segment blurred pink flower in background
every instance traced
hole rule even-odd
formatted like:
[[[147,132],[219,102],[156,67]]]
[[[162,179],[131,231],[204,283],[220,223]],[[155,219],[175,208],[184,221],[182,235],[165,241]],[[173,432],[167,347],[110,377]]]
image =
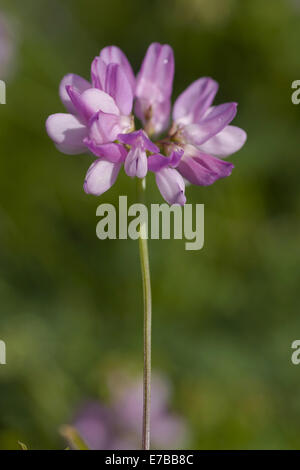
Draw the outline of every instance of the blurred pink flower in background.
[[[110,377],[109,383],[110,399],[110,406],[95,400],[88,401],[81,405],[76,413],[73,424],[90,449],[97,450],[128,450],[139,449],[141,445],[140,440],[142,425],[142,380],[124,379],[123,374],[120,381],[120,373]],[[153,447],[157,449],[171,449],[182,448],[186,442],[188,436],[187,427],[184,419],[169,410],[169,404],[171,391],[169,382],[160,375],[154,374],[152,386],[152,401],[151,416],[152,438]]]

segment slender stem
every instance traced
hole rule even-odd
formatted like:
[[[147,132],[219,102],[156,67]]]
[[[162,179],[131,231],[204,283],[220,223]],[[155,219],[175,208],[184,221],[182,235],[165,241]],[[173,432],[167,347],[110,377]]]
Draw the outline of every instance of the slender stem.
[[[147,222],[145,219],[140,226],[139,248],[140,256],[143,287],[144,309],[144,365],[143,388],[143,422],[142,445],[143,450],[150,450],[150,418],[151,396],[151,331],[152,309],[150,273],[147,234]],[[140,203],[144,203],[145,199],[145,192],[146,180],[137,179],[137,185],[138,199]]]

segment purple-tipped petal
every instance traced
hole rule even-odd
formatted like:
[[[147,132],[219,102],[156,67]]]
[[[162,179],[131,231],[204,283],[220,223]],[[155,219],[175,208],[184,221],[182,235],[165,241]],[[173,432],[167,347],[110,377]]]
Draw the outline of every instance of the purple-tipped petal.
[[[237,112],[237,103],[226,103],[210,109],[209,111],[201,121],[199,124],[190,124],[186,126],[182,129],[182,134],[187,143],[192,144],[197,146],[201,145],[220,132],[233,120]]]
[[[152,43],[149,47],[147,51],[137,78],[136,93],[137,98],[146,99],[153,103],[155,101],[162,102],[171,97],[174,73],[174,56],[172,48],[168,45],[162,45],[158,43]]]
[[[234,126],[226,126],[222,131],[201,145],[201,151],[218,157],[224,158],[236,152],[242,148],[245,143],[247,138],[247,134],[244,130]]]
[[[133,95],[131,86],[121,66],[115,63],[112,63],[107,66],[106,74],[105,87],[105,92],[112,96],[119,109],[121,114],[125,115],[129,115],[132,111],[133,99]]]
[[[107,64],[99,57],[95,57],[95,58],[92,63],[91,68],[91,76],[93,87],[105,91],[105,84],[106,76]]]
[[[91,118],[89,125],[89,137],[94,140],[96,144],[103,144],[115,141],[120,133],[129,131],[132,127],[132,119],[128,116],[123,116],[112,114],[104,113],[100,111]]]
[[[162,169],[168,167],[169,165],[170,158],[165,156],[161,154],[153,154],[148,157],[147,163],[148,161],[148,170],[153,172],[156,173]]]
[[[229,102],[231,103],[226,103],[216,106],[210,108],[205,115],[201,121],[201,123],[205,123],[216,120],[217,119],[220,124],[221,122],[223,126],[224,123],[228,124],[233,120],[236,115],[237,111],[237,106],[239,105],[235,102]]]
[[[85,91],[81,94],[72,87],[67,86],[67,91],[69,95],[79,117],[83,119],[87,123],[92,116],[99,111],[102,111],[106,113],[119,114],[119,110],[113,98],[109,95],[103,91],[95,88],[91,88]]]
[[[89,138],[84,138],[84,144],[95,156],[99,157],[103,157],[107,160],[114,163],[120,163],[125,161],[127,154],[127,152],[123,145],[115,143],[111,143],[98,145],[92,140]]]
[[[119,109],[121,114],[128,115],[131,113],[133,104],[133,93],[131,84],[122,66],[117,63],[112,63],[106,64],[100,57],[96,57],[92,63],[91,72],[93,86],[107,93],[113,98]]]
[[[141,147],[143,150],[147,150],[151,152],[155,153],[159,152],[159,148],[149,139],[146,133],[142,130],[138,130],[130,133],[118,135],[118,140],[126,145],[137,146]]]
[[[170,166],[174,168],[176,168],[178,165],[184,153],[184,150],[180,147],[174,146],[174,147],[169,157],[170,161]]]
[[[168,45],[162,45],[156,64],[155,74],[155,78],[160,85],[161,90],[163,99],[158,100],[160,101],[164,101],[171,96],[172,92],[175,65],[174,62],[174,54],[172,48]]]
[[[121,65],[123,70],[126,75],[131,87],[133,94],[135,90],[135,77],[131,66],[126,56],[119,47],[115,46],[108,46],[101,50],[100,57],[105,64],[107,65],[111,63],[115,63]]]
[[[131,177],[137,176],[139,178],[143,178],[146,176],[148,167],[147,166],[147,159],[146,152],[139,147],[134,147],[129,151],[124,164],[124,169],[127,175]]]
[[[66,88],[67,86],[71,86],[80,94],[92,87],[90,83],[86,80],[78,75],[74,74],[67,74],[62,80],[59,87],[59,94],[62,102],[68,111],[72,114],[76,114],[76,109],[73,104],[69,95]]]
[[[211,105],[218,90],[218,83],[208,77],[198,79],[194,82],[179,96],[175,102],[173,110],[173,120],[177,122],[182,122],[185,124],[196,122],[202,117],[205,112]]]
[[[91,194],[97,196],[102,194],[112,187],[116,180],[122,164],[120,163],[114,163],[102,158],[95,161],[90,167],[86,175],[84,186],[84,190],[87,194]]]
[[[168,167],[169,166],[173,168],[177,167],[183,155],[184,151],[180,148],[176,148],[176,149],[172,151],[171,155],[167,157],[161,154],[154,154],[149,156],[148,159],[148,170],[156,173],[157,172],[164,168]]]
[[[184,155],[179,164],[178,169],[183,177],[191,183],[196,185],[205,186],[211,185],[220,178],[224,178],[230,175],[234,166],[233,164],[219,159],[204,153],[191,146],[186,146]]]
[[[87,129],[73,114],[67,114],[60,113],[49,116],[46,122],[46,129],[49,136],[54,142],[61,152],[69,155],[84,153],[86,150],[83,140],[87,135]]]
[[[93,115],[89,123],[89,136],[92,141],[94,141],[97,145],[106,143],[113,142],[120,131],[119,120],[120,116],[114,114],[110,114],[99,112]]]
[[[156,173],[156,182],[160,192],[164,199],[171,205],[176,204],[180,205],[184,205],[186,201],[185,193],[185,185],[184,181],[182,177],[176,169],[170,168],[164,168]]]
[[[178,167],[178,170],[185,179],[190,183],[196,185],[203,186],[207,186],[212,184],[218,179],[216,174],[197,162],[195,159],[191,158],[192,159],[186,159],[182,160]]]
[[[174,72],[174,56],[171,46],[154,43],[149,46],[137,78],[136,94],[137,98],[135,106],[135,111],[140,120],[151,130],[151,133],[156,134],[163,132],[167,127],[169,123],[170,111],[171,106],[170,99],[172,91]]]

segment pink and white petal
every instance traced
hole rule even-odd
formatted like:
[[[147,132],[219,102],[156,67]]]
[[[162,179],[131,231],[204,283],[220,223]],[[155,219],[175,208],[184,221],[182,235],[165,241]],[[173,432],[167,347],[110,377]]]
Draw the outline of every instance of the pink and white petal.
[[[161,46],[161,50],[159,56],[156,66],[156,78],[157,82],[161,84],[161,87],[164,98],[163,101],[171,97],[172,92],[174,73],[175,66],[174,55],[173,49],[169,45],[165,44]]]
[[[161,154],[153,154],[148,156],[147,162],[148,166],[148,170],[153,172],[156,173],[164,168],[168,167],[170,163],[170,157],[167,157]]]
[[[192,158],[185,158],[178,164],[178,170],[185,180],[186,179],[189,183],[196,185],[203,186],[207,186],[213,184],[217,178],[215,174],[208,169],[203,166],[198,164],[197,161]]]
[[[71,87],[67,87],[67,91],[76,109],[77,114],[87,123],[93,115],[99,111],[102,111],[106,113],[119,114],[118,106],[115,103],[113,98],[103,91],[96,88],[91,88],[80,94],[76,90]]]
[[[161,154],[155,154],[149,155],[147,160],[148,162],[148,170],[153,172],[155,173],[166,167],[171,166],[169,167],[175,168],[177,167],[183,155],[184,151],[184,150],[178,147],[173,150],[171,154],[167,157]]]
[[[231,125],[225,127],[222,131],[215,136],[210,139],[200,146],[199,149],[204,152],[221,158],[225,158],[241,149],[245,143],[247,138],[246,132],[242,129],[235,126],[229,126]]]
[[[192,120],[196,123],[200,123],[208,113],[211,108],[211,105],[216,94],[214,90],[209,93],[209,94],[198,100],[195,104],[193,111]]]
[[[146,152],[138,147],[134,147],[129,151],[124,164],[124,169],[127,175],[131,177],[135,177],[136,176],[140,178],[144,178],[146,176],[148,168],[147,163],[147,159]]]
[[[231,163],[227,161],[222,160],[213,156],[201,152],[200,151],[195,159],[198,163],[204,166],[217,175],[217,179],[222,178],[224,178],[230,176],[234,167],[235,166]]]
[[[86,91],[82,94],[82,98],[86,105],[90,109],[91,115],[98,111],[102,111],[104,113],[119,114],[118,108],[113,98],[107,93],[101,90],[97,90],[96,88],[92,88]]]
[[[95,58],[92,63],[91,68],[91,76],[93,87],[97,88],[101,90],[104,90],[105,86],[105,80],[106,76],[107,64],[99,57],[95,57]]]
[[[153,126],[154,133],[156,134],[160,134],[168,128],[170,121],[171,101],[172,100],[168,99],[167,100],[161,103],[157,103],[153,105],[153,114],[151,122]]]
[[[61,144],[55,144],[56,147],[58,151],[66,155],[77,155],[85,153],[87,153],[87,150],[85,146],[83,145],[62,144]]]
[[[113,97],[115,102],[119,109],[121,114],[125,115],[129,115],[131,113],[133,104],[133,94],[131,86],[129,81],[121,66],[115,63],[110,63],[107,67],[106,73],[105,88],[106,93]]]
[[[121,144],[113,143],[103,144],[97,145],[94,141],[87,137],[84,141],[85,146],[97,157],[103,157],[108,160],[114,163],[121,163],[125,161],[127,154],[127,150]]]
[[[212,108],[205,118],[198,124],[190,124],[184,127],[182,131],[184,137],[187,143],[198,146],[202,144],[223,130],[234,118],[237,112],[237,103],[226,103]]]
[[[99,127],[98,119],[99,113],[97,113],[93,115],[89,121],[88,126],[89,130],[88,134],[89,138],[95,145],[99,145],[104,143],[104,140],[103,135],[100,128]]]
[[[237,105],[239,105],[235,102],[231,102],[227,103],[224,103],[220,105],[210,107],[204,117],[201,123],[205,123],[210,121],[214,121],[216,118],[221,123],[226,122],[226,125],[233,120],[237,112]]]
[[[62,80],[59,87],[59,94],[62,102],[68,111],[72,114],[76,114],[76,110],[67,91],[66,86],[72,86],[80,94],[93,86],[86,80],[78,75],[74,74],[67,74]]]
[[[158,43],[152,43],[148,48],[142,63],[141,68],[137,76],[136,91],[136,96],[139,98],[148,100],[152,98],[152,90],[151,83],[155,85],[155,70],[158,57],[162,46]]]
[[[124,118],[118,115],[105,113],[100,111],[91,118],[89,125],[89,137],[94,140],[96,144],[104,144],[115,141],[118,135],[124,131],[130,128],[131,122],[129,118],[125,123],[125,116]],[[127,127],[124,128],[124,126],[127,122]]]
[[[102,132],[105,137],[105,143],[113,142],[122,131],[121,122],[121,118],[117,115],[100,112],[99,113],[99,119],[98,117],[99,126],[102,130]]]
[[[136,95],[139,99],[146,100],[153,103],[156,102],[163,102],[170,98],[172,90],[174,71],[174,56],[172,48],[168,45],[162,45],[158,43],[152,43],[149,47],[144,58],[142,65],[137,77],[136,91]]]
[[[127,145],[135,146],[139,147],[144,150],[147,150],[153,153],[155,153],[159,152],[159,148],[150,140],[147,134],[144,130],[140,129],[139,130],[124,134],[120,134],[118,137],[119,141]]]
[[[178,165],[178,169],[183,177],[191,183],[195,185],[206,186],[211,185],[220,178],[224,178],[230,175],[234,166],[233,164],[224,161],[195,150],[196,156],[190,157],[186,153]]]
[[[156,182],[159,190],[164,199],[171,205],[175,204],[184,205],[186,201],[185,193],[185,184],[183,179],[179,172],[175,169],[171,168],[164,168],[156,173]]]
[[[92,164],[87,173],[84,184],[84,190],[87,194],[91,194],[97,196],[102,194],[112,187],[116,180],[122,164],[120,163],[114,163],[102,158],[97,160]]]
[[[147,116],[150,110],[151,118],[148,124],[152,131],[155,135],[161,134],[163,132],[168,128],[170,121],[171,100],[169,99],[163,102],[157,102],[151,103],[147,100],[139,99],[135,101],[134,111],[137,117],[145,124],[148,121]]]
[[[100,58],[107,64],[112,63],[120,64],[125,73],[130,84],[134,94],[135,88],[135,77],[131,66],[126,56],[119,47],[115,46],[108,46],[101,50],[100,54]]]
[[[218,90],[218,83],[212,79],[208,77],[204,77],[199,79],[194,82],[182,93],[179,96],[175,102],[173,110],[173,120],[178,121],[182,118],[188,116],[192,116],[196,107],[196,105],[198,109],[197,116],[199,118],[200,109],[199,108],[199,103],[202,103],[202,111],[204,112],[211,104]]]
[[[77,154],[84,153],[86,149],[83,141],[87,135],[87,129],[73,114],[67,114],[60,113],[49,116],[46,122],[46,129],[49,136],[54,142],[60,151],[66,154]]]
[[[174,168],[176,168],[184,154],[184,149],[178,146],[174,146],[169,156],[170,160],[170,166]]]
[[[113,98],[103,91],[93,88],[92,88],[82,93],[82,98],[91,115],[99,111],[106,113],[115,114],[119,114],[118,108]]]

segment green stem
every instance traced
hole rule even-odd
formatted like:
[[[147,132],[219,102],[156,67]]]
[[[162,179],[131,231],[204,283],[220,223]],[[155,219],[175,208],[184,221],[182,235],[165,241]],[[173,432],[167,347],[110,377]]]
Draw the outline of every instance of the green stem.
[[[143,287],[144,309],[144,365],[143,388],[143,422],[142,445],[143,450],[150,450],[150,418],[151,396],[151,331],[152,309],[150,273],[147,234],[147,222],[145,219],[140,226],[139,248],[140,256]],[[139,203],[145,203],[145,193],[146,179],[137,179],[137,190]]]

